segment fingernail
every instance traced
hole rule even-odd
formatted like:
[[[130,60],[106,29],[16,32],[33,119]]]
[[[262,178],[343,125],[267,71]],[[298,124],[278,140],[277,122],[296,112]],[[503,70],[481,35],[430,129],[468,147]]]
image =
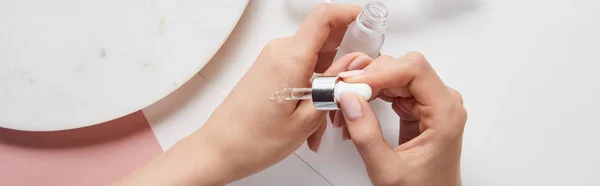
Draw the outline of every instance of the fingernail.
[[[315,153],[319,153],[318,152],[320,148],[320,144],[322,140],[323,139],[320,139],[317,144],[315,151]]]
[[[342,140],[345,141],[349,140],[350,138],[347,133],[343,132],[342,133]]]
[[[338,76],[342,78],[347,78],[361,74],[365,71],[361,70],[351,70],[353,71],[348,71],[339,73]]]
[[[362,116],[362,112],[361,105],[356,94],[352,93],[342,93],[340,98],[340,102],[344,115],[348,120],[352,121],[356,120]]]
[[[350,140],[351,138],[349,134],[348,129],[347,127],[343,127],[342,130],[342,140],[345,141]]]
[[[339,128],[341,123],[341,114],[343,114],[338,111],[335,111],[334,115],[333,126],[337,128]]]
[[[367,66],[367,64],[371,59],[371,58],[365,55],[360,55],[357,57],[349,64],[348,69],[349,70],[360,70],[366,66]]]
[[[320,146],[321,140],[319,140],[314,146],[309,148],[311,150],[316,153],[318,153]]]

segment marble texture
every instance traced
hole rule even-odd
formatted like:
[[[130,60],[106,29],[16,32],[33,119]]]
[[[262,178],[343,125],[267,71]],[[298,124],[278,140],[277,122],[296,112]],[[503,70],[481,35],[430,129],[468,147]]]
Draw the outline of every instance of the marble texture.
[[[69,129],[87,126],[111,120],[139,110],[157,101],[172,92],[192,77],[207,63],[220,47],[236,24],[247,5],[247,0],[224,1],[170,0],[138,0],[74,1],[70,0],[42,1],[0,1],[0,86],[0,127],[30,131],[49,131]]]

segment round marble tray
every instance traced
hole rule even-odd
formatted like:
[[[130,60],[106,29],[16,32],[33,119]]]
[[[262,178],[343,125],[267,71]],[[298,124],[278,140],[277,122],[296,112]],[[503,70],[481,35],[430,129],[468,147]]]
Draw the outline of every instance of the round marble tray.
[[[22,0],[0,2],[0,127],[29,131],[51,131],[77,128],[97,124],[123,116],[141,109],[157,101],[170,93],[187,81],[207,63],[228,37],[242,14],[248,2],[247,0],[224,1],[172,0],[127,0],[81,1],[63,0],[45,1]]]

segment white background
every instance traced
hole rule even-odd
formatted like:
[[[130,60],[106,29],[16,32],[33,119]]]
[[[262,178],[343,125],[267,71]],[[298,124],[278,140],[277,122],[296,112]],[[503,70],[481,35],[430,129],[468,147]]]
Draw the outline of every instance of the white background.
[[[383,1],[389,5],[392,15],[382,53],[398,56],[412,50],[422,51],[447,85],[454,87],[463,94],[469,115],[463,144],[462,173],[463,185],[600,185],[600,180],[593,177],[600,172],[598,123],[600,112],[597,106],[600,102],[600,73],[597,74],[600,49],[600,2],[591,0],[409,0],[405,1]],[[268,0],[251,1],[237,27],[222,49],[196,77],[166,99],[144,110],[163,148],[168,148],[176,141],[202,125],[210,114],[250,66],[264,45],[271,39],[293,34],[300,23],[300,16],[293,14],[288,1]],[[234,183],[234,185],[370,185],[362,164],[351,142],[341,142],[338,131],[328,129],[320,153],[316,154],[303,147],[283,162],[257,175]],[[377,101],[374,105],[378,112],[386,138],[390,143],[397,140],[397,120],[389,106]]]

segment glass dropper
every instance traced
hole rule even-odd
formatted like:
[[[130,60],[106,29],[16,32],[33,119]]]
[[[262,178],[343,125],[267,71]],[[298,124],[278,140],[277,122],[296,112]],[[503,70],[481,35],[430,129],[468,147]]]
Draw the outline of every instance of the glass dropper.
[[[312,97],[312,88],[285,88],[281,91],[276,92],[271,96],[270,100],[310,100]]]

